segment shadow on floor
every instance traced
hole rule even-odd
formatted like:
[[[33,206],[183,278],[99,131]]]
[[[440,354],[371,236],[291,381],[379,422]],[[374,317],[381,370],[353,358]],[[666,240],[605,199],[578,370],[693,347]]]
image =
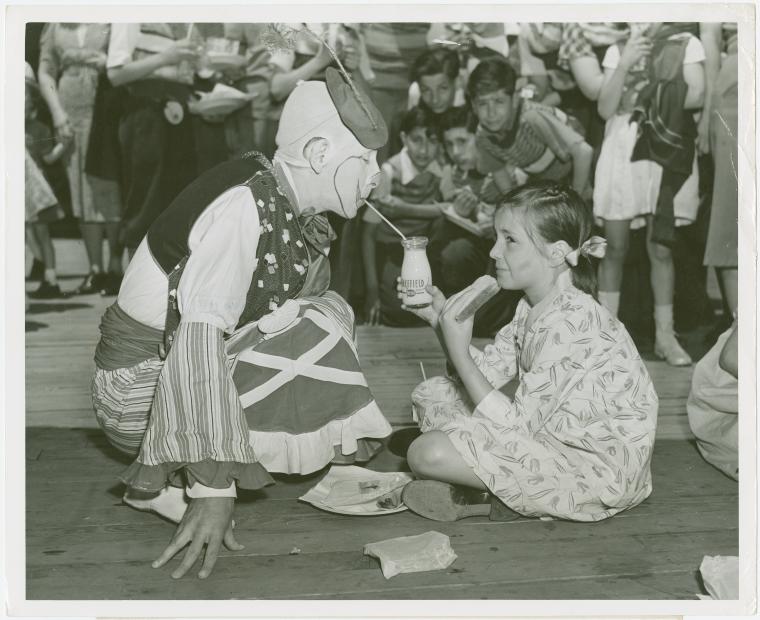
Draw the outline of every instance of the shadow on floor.
[[[31,303],[27,310],[27,314],[38,314],[50,312],[62,312],[70,310],[89,308],[94,307],[90,304],[78,303]]]
[[[48,328],[48,324],[32,321],[25,321],[25,332],[34,332],[44,328]]]

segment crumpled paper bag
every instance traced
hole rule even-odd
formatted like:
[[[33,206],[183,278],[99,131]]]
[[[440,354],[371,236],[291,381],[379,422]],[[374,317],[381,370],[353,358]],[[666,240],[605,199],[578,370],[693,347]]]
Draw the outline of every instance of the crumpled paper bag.
[[[734,600],[739,600],[739,558],[735,556],[704,556],[700,566],[700,570],[705,588],[710,596],[698,595],[701,599]]]
[[[451,565],[457,557],[450,545],[449,537],[433,530],[416,536],[400,537],[367,544],[364,548],[364,554],[379,558],[384,577],[388,579],[398,574],[444,569]]]

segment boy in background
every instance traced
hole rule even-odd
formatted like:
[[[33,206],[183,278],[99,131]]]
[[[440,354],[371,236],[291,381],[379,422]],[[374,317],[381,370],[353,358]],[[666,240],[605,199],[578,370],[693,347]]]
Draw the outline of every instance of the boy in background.
[[[500,191],[508,191],[519,184],[515,169],[520,169],[527,173],[529,180],[551,180],[570,184],[583,198],[591,198],[589,181],[593,152],[582,136],[568,125],[568,116],[555,108],[536,103],[515,95],[516,73],[506,61],[498,58],[490,58],[481,62],[473,71],[468,80],[467,93],[478,122],[476,141],[480,171],[491,174]]]
[[[409,109],[417,106],[429,113],[431,122],[437,125],[447,110],[456,105],[465,104],[464,90],[460,74],[461,67],[458,54],[454,50],[438,47],[426,50],[415,59],[411,69],[412,84],[409,88]],[[396,153],[402,146],[400,134],[401,130],[401,122],[406,113],[404,112],[393,119],[390,132],[390,143],[391,153]],[[439,162],[446,157],[445,152],[441,149]]]
[[[432,232],[429,252],[435,284],[447,297],[467,287],[481,274],[494,272],[489,252],[493,244],[493,211],[501,193],[491,176],[478,171],[478,152],[476,146],[477,119],[466,105],[448,109],[441,117],[440,128],[443,145],[451,164],[443,166],[441,183],[441,193],[444,203],[450,203],[456,215],[469,220],[477,225],[480,231],[476,234],[445,218],[438,220]],[[519,296],[512,291],[503,290],[475,315],[475,334],[487,336],[510,320]],[[515,174],[519,182],[525,182],[525,174],[516,169]]]
[[[475,234],[447,219],[441,220],[437,225],[430,246],[430,253],[436,267],[434,281],[445,295],[449,296],[471,284],[477,274],[483,274],[489,261],[488,253],[492,242],[490,228],[487,224],[493,213],[493,207],[499,195],[491,176],[484,174],[477,169],[477,151],[475,143],[477,120],[467,107],[461,106],[450,109],[441,116],[440,135],[450,163],[443,167],[440,187],[443,201],[450,204],[457,215],[474,223],[482,223],[482,235]]]

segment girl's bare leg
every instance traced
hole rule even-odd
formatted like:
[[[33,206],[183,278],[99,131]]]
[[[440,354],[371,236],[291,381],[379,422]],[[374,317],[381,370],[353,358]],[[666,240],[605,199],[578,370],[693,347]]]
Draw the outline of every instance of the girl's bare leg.
[[[630,229],[630,220],[606,220],[604,223],[605,235],[607,242],[607,250],[599,268],[599,300],[610,312],[614,317],[618,314],[620,295],[625,259],[629,249]]]
[[[89,262],[91,273],[101,273],[103,270],[103,254],[102,249],[104,224],[96,222],[86,222],[80,220],[80,229],[84,243]]]
[[[670,248],[655,242],[651,239],[653,226],[650,217],[647,234],[647,249],[650,261],[651,269],[650,277],[654,299],[655,327],[655,354],[673,366],[684,366],[692,363],[690,356],[685,352],[676,338],[673,323],[673,300],[675,275],[672,254]]]
[[[417,477],[436,480],[449,483],[466,486],[486,491],[486,486],[467,464],[444,432],[433,430],[425,433],[419,437],[410,445],[407,455],[408,464]]]
[[[118,241],[120,226],[120,222],[109,221],[105,223],[105,231],[109,247],[109,263],[108,272],[114,274],[122,274],[123,270],[123,254],[124,248]]]
[[[48,224],[41,222],[37,222],[32,225],[35,238],[41,250],[42,258],[45,268],[45,280],[51,284],[57,285],[56,261],[55,252],[49,231]]]

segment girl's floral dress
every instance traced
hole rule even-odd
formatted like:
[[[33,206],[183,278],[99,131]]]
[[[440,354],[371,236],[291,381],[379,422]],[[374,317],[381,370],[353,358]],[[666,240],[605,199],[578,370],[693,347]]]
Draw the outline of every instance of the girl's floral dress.
[[[531,308],[523,297],[512,320],[483,351],[471,347],[472,358],[495,389],[474,407],[462,386],[448,377],[434,377],[420,384],[411,394],[422,431],[439,430],[446,432],[459,453],[490,490],[510,508],[526,516],[549,516],[580,521],[599,521],[642,502],[653,491],[650,468],[657,418],[658,398],[648,372],[624,326],[590,296],[574,287],[566,277],[547,298]],[[514,380],[520,382],[512,398],[498,390]]]

